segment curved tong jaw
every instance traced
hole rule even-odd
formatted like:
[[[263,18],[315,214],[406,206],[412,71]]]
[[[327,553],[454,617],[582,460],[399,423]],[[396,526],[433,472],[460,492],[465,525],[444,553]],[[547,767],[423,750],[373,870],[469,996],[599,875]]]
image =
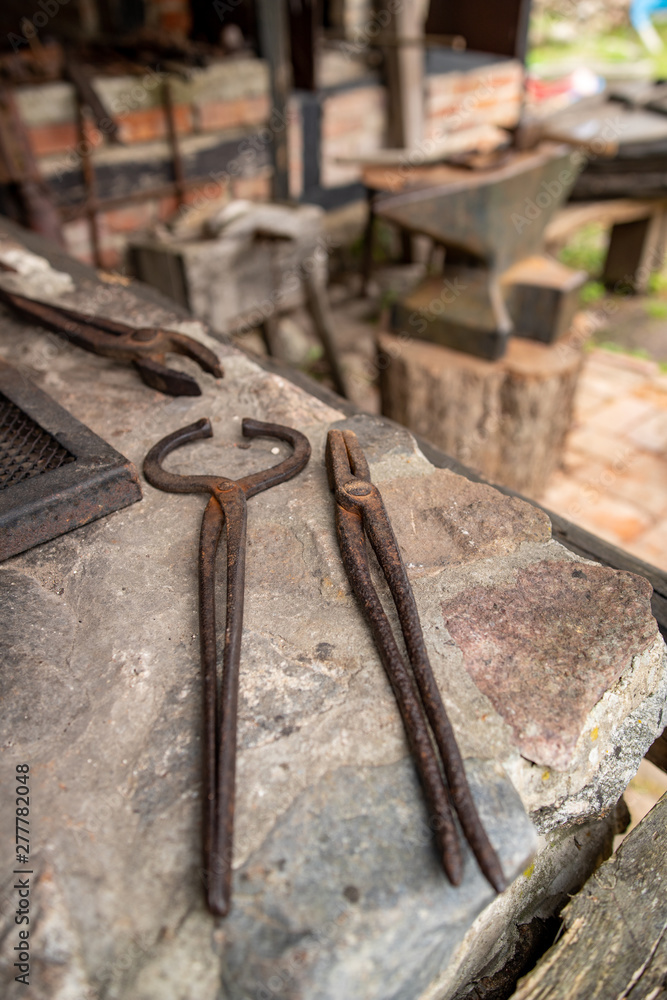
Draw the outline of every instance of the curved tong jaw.
[[[250,474],[238,480],[232,480],[226,477],[206,475],[182,475],[170,472],[162,467],[162,462],[172,452],[189,442],[214,436],[209,418],[202,418],[194,423],[169,434],[155,444],[146,455],[143,468],[144,474],[149,483],[158,489],[168,492],[208,492],[222,503],[221,493],[228,493],[231,486],[243,491],[247,498],[288,480],[298,474],[308,463],[311,451],[308,439],[301,433],[286,426],[245,418],[242,422],[242,434],[249,439],[263,436],[285,441],[291,445],[293,451],[286,458],[265,470]]]

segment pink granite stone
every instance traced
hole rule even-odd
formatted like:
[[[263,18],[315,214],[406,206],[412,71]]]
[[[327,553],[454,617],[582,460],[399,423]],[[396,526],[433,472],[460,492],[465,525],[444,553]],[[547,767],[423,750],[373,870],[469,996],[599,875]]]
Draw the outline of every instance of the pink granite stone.
[[[522,754],[535,763],[563,770],[569,765],[580,733],[590,710],[630,665],[632,657],[646,649],[656,638],[658,628],[650,610],[651,586],[646,580],[628,572],[618,572],[605,567],[569,561],[542,561],[519,571],[515,585],[505,587],[479,586],[465,591],[443,605],[443,615],[449,632],[462,651],[467,672],[511,728]]]

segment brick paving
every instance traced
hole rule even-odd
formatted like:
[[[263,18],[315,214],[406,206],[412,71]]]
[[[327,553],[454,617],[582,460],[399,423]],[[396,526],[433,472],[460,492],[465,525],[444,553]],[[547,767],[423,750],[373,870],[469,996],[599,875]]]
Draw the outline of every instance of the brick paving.
[[[553,475],[544,492],[538,499],[546,506],[584,528],[662,569],[667,571],[667,380],[658,363],[629,355],[597,349],[587,355],[575,398],[575,420],[568,438],[561,468]]]

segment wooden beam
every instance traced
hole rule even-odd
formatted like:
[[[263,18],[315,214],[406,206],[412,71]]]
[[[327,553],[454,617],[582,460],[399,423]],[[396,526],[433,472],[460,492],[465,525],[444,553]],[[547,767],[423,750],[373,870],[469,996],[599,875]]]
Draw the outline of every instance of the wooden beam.
[[[261,50],[269,65],[272,107],[268,125],[273,130],[273,140],[271,144],[271,153],[273,165],[272,195],[275,200],[284,201],[289,199],[287,132],[287,106],[291,88],[291,71],[286,0],[257,0],[258,18],[260,33]]]
[[[391,17],[383,32],[383,43],[389,112],[388,133],[388,145],[401,148],[414,148],[423,138],[424,99],[423,89],[424,69],[424,51],[421,45],[404,46],[401,41],[406,37],[413,41],[423,39],[425,14],[425,0],[414,0],[409,4],[402,4]]]

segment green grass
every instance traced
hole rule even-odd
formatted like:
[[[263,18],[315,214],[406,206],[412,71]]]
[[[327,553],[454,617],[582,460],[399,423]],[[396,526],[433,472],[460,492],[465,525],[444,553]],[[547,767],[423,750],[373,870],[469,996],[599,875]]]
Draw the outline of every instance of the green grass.
[[[661,300],[653,300],[646,303],[644,307],[647,314],[651,317],[657,319],[667,319],[667,301]]]
[[[587,32],[586,25],[574,22],[574,29],[570,28],[572,17],[548,17],[534,18],[531,27],[531,36],[539,41],[529,51],[527,61],[529,69],[544,71],[551,65],[573,64],[590,65],[599,71],[606,63],[616,66],[626,63],[646,62],[655,75],[660,75],[662,65],[667,63],[667,56],[664,52],[653,56],[646,49],[634,30],[629,24],[598,35]],[[656,29],[663,38],[667,38],[667,25],[656,23]],[[572,32],[572,37],[561,39],[557,37],[559,29]]]
[[[591,223],[576,232],[568,243],[559,253],[559,259],[568,266],[573,268],[587,271],[590,275],[595,276],[601,273],[608,242],[608,233],[605,227],[598,223]]]
[[[605,286],[601,282],[592,280],[587,282],[582,288],[580,294],[580,301],[582,305],[587,306],[593,305],[603,299],[607,293]]]
[[[600,349],[612,353],[622,354],[644,360],[653,360],[651,355],[645,348],[634,348],[626,347],[610,341],[591,342],[590,349]]]
[[[664,270],[660,272],[654,272],[650,277],[647,284],[648,294],[661,295],[667,292],[667,274]]]

